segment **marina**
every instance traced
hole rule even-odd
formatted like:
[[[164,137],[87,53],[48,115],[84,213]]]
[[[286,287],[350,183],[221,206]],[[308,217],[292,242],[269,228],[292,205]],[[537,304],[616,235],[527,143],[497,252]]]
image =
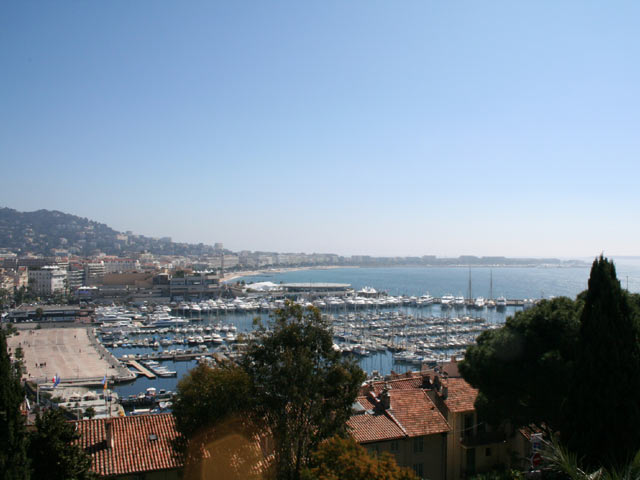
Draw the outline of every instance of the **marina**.
[[[177,379],[200,362],[209,362],[214,364],[218,361],[237,358],[246,342],[252,335],[254,317],[266,322],[275,309],[284,305],[284,299],[264,297],[261,298],[224,299],[151,307],[106,307],[96,310],[96,317],[119,319],[105,322],[94,331],[101,343],[121,361],[140,373],[136,364],[146,371],[134,381],[114,386],[121,398],[138,395],[149,387],[175,391]],[[500,326],[508,315],[524,308],[524,302],[480,309],[467,305],[446,307],[436,301],[425,301],[428,297],[390,296],[379,299],[354,296],[342,299],[342,304],[330,297],[300,298],[295,301],[303,307],[328,305],[320,310],[334,332],[334,348],[343,354],[354,358],[368,374],[387,374],[393,371],[400,373],[424,364],[434,364],[454,356],[462,359],[466,347],[472,344],[480,333]],[[219,306],[232,304],[235,308],[222,310]]]
[[[111,362],[106,372],[112,389],[129,414],[147,408],[158,411],[159,404],[148,399],[147,391],[175,392],[179,379],[199,363],[213,364],[238,357],[253,334],[255,318],[267,325],[269,317],[289,300],[301,306],[318,308],[334,333],[334,348],[343,355],[354,358],[367,374],[373,376],[400,373],[427,365],[433,366],[452,357],[463,358],[467,347],[473,344],[482,332],[502,326],[508,316],[531,307],[538,301],[531,297],[517,298],[514,293],[523,292],[523,284],[555,294],[554,284],[539,283],[536,278],[550,274],[547,270],[527,269],[524,278],[510,288],[504,288],[503,277],[515,273],[513,268],[494,276],[490,269],[486,271],[490,287],[485,295],[471,296],[471,284],[464,295],[459,287],[468,281],[469,272],[461,269],[442,269],[441,288],[433,288],[437,296],[406,282],[404,294],[371,286],[383,281],[393,285],[397,275],[402,275],[407,282],[415,275],[433,273],[433,269],[336,269],[331,271],[288,272],[267,278],[249,278],[242,296],[175,300],[161,303],[144,302],[97,306],[93,312],[93,323],[85,329],[87,339],[93,339],[93,349]],[[80,375],[61,376],[62,383],[84,382],[98,386],[105,373],[103,367],[100,376],[96,370],[94,378],[84,378]],[[552,276],[572,274],[576,278],[575,289],[579,288],[581,270],[558,269],[551,272]],[[303,282],[301,276],[322,279],[321,283]],[[474,281],[479,284],[483,271],[473,270]],[[345,275],[357,277],[352,288]],[[43,384],[51,383],[51,375],[40,379]],[[111,364],[116,366],[121,375],[112,374]],[[415,283],[425,286],[424,277],[419,277]],[[279,278],[286,279],[288,283],[277,283]]]

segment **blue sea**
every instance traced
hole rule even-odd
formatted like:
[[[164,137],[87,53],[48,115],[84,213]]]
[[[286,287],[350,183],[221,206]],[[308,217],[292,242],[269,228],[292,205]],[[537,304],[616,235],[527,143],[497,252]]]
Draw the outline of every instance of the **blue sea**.
[[[237,278],[232,281],[258,282],[269,281],[276,283],[303,282],[326,282],[350,284],[355,290],[368,286],[393,295],[421,295],[427,293],[437,297],[447,294],[467,296],[471,276],[472,296],[492,297],[504,296],[510,299],[543,298],[566,296],[573,298],[587,287],[590,265],[582,267],[471,267],[414,267],[310,269],[257,275]],[[162,363],[178,373],[178,378],[160,378],[153,380],[139,378],[134,382],[117,386],[115,390],[122,396],[143,392],[149,387],[175,391],[177,381],[195,365],[195,361],[181,362],[166,361]],[[393,371],[402,372],[417,367],[409,365],[395,363],[389,351],[360,358],[361,368],[370,373],[375,370],[383,374]],[[616,259],[617,273],[623,287],[633,292],[640,292],[640,259]],[[267,314],[254,314],[230,313],[226,314],[213,314],[203,322],[217,323],[221,321],[236,325],[239,332],[253,329],[252,319],[257,316],[265,318]],[[473,316],[480,316],[492,323],[503,323],[507,317],[515,312],[516,308],[510,307],[504,312],[488,309],[472,312]],[[438,316],[442,314],[439,304],[426,308],[398,307],[405,313],[420,316]],[[135,353],[150,353],[151,349],[112,349],[116,356]]]
[[[237,278],[232,281],[258,282],[269,281],[276,283],[311,282],[324,282],[347,283],[357,290],[367,286],[395,295],[421,295],[428,292],[436,298],[446,294],[468,296],[469,276],[471,276],[472,296],[490,298],[490,287],[493,282],[493,297],[504,296],[511,299],[537,298],[549,298],[555,296],[568,296],[572,298],[587,288],[591,259],[587,259],[584,267],[405,267],[375,268],[340,268],[299,270],[280,273],[269,273]],[[640,257],[614,259],[618,276],[623,288],[627,288],[632,292],[640,292]]]

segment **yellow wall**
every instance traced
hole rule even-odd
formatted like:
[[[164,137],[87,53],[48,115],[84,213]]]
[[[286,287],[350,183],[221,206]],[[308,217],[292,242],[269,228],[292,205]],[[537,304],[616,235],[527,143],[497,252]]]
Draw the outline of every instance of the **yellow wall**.
[[[399,465],[413,469],[414,465],[418,464],[422,464],[423,472],[423,478],[427,478],[430,480],[445,480],[445,473],[446,445],[445,447],[446,437],[442,434],[436,434],[423,437],[423,445],[422,452],[414,452],[414,438],[402,439],[397,441],[397,450],[391,450],[392,442],[379,442],[362,445],[372,453],[390,452],[394,456]]]

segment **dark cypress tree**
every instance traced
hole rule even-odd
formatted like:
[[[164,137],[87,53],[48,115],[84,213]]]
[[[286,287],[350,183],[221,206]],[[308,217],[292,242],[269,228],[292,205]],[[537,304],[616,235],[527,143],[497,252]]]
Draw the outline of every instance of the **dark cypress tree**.
[[[76,432],[73,424],[66,421],[65,417],[60,409],[47,410],[43,415],[39,415],[36,420],[36,430],[30,434],[29,453],[33,466],[33,478],[53,480],[88,480],[97,478],[95,474],[90,471],[91,463],[91,457],[83,451],[81,447],[74,442],[79,436]]]
[[[620,286],[613,263],[601,256],[593,262],[581,320],[575,374],[565,406],[566,424],[562,429],[562,435],[571,450],[581,456],[589,467],[618,467],[631,460],[640,447],[640,359],[639,330],[627,295]]]
[[[24,398],[24,392],[20,382],[18,371],[11,361],[7,351],[6,334],[4,330],[0,328],[0,478],[10,480],[23,480],[29,478],[29,468],[26,451],[27,438],[23,417],[20,412],[20,406]]]

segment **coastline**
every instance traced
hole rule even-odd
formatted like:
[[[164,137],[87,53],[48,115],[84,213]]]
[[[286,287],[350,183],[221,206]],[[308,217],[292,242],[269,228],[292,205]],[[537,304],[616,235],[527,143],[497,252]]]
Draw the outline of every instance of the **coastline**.
[[[304,267],[282,267],[258,269],[249,271],[235,272],[225,274],[221,281],[223,283],[227,283],[239,278],[256,275],[273,274],[283,273],[296,271],[313,270],[328,270],[333,269],[346,268],[345,266],[306,266]],[[358,268],[360,267],[349,267],[348,268]]]

